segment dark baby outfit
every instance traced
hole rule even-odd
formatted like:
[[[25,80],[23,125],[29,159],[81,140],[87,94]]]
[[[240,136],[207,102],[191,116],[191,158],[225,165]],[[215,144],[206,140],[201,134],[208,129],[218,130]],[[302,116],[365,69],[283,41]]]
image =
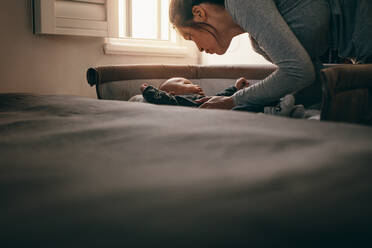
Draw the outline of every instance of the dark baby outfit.
[[[201,99],[207,96],[196,94],[176,95],[172,95],[164,91],[158,89],[152,86],[147,86],[142,94],[144,99],[149,103],[163,105],[187,106],[188,107],[198,107],[204,104],[195,101]],[[260,112],[264,112],[264,106],[236,106],[231,110],[241,111],[256,112],[256,113]],[[216,96],[231,96],[238,91],[235,86],[231,86],[214,95]],[[277,105],[280,101],[274,101],[269,104],[269,106],[273,106]]]
[[[172,95],[164,91],[158,89],[152,86],[147,86],[142,94],[146,101],[153,104],[166,105],[188,106],[189,107],[198,107],[203,104],[194,101],[201,99],[205,97],[204,95],[195,94],[177,95]],[[236,86],[232,86],[227,88],[221,92],[214,96],[232,96],[237,90]]]

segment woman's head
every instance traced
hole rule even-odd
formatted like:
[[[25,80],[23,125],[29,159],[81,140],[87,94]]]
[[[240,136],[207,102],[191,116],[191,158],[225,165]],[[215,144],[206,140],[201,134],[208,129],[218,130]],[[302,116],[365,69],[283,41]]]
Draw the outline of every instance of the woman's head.
[[[205,51],[208,53],[224,54],[228,48],[233,37],[244,32],[238,25],[234,23],[230,15],[226,10],[224,6],[224,0],[171,0],[169,12],[170,21],[178,31],[185,39],[194,41],[198,47],[200,51]]]
[[[192,27],[196,27],[199,25],[193,20],[194,18],[193,11],[193,7],[199,5],[203,3],[207,3],[216,5],[224,7],[224,4],[225,0],[172,0],[170,4],[169,14],[171,23],[176,27],[184,27],[188,26]]]

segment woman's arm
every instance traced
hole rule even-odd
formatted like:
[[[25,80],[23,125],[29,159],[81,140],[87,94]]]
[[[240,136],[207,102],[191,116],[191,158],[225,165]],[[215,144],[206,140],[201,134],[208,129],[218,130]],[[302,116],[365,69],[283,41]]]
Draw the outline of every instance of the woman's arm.
[[[272,63],[273,63],[271,59],[262,49],[254,38],[250,35],[249,36],[251,43],[251,45],[254,51],[262,56],[268,61]]]
[[[226,7],[237,24],[247,31],[265,52],[272,61],[278,68],[275,72],[265,79],[258,83],[239,91],[233,95],[234,105],[266,105],[288,94],[301,89],[313,83],[315,76],[315,72],[313,64],[308,53],[291,30],[279,12],[273,0],[226,0]]]

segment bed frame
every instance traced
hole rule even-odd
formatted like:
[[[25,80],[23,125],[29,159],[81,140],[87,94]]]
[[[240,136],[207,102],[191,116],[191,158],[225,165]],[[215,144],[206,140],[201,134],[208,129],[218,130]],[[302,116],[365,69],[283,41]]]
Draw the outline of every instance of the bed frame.
[[[208,66],[196,65],[126,65],[122,66],[100,66],[88,69],[87,74],[87,80],[90,85],[96,87],[97,96],[99,99],[112,100],[121,100],[128,101],[133,96],[141,94],[139,89],[141,84],[146,83],[157,86],[162,82],[171,77],[184,77],[189,79],[198,84],[203,88],[206,95],[212,95],[229,86],[234,84],[237,78],[244,77],[253,83],[263,79],[275,71],[276,67],[272,65],[233,65],[229,66],[223,65]],[[296,100],[296,104],[302,104],[308,107],[314,104],[321,103],[321,120],[345,122],[372,125],[372,102],[371,98],[372,80],[372,65],[338,65],[326,64],[321,72],[320,78],[312,85],[300,91],[295,93]]]
[[[217,89],[222,90],[225,85],[232,85],[239,77],[244,77],[254,82],[263,79],[272,73],[276,67],[270,65],[256,66],[249,65],[245,66],[209,66],[187,65],[126,65],[122,66],[102,66],[90,68],[87,73],[87,77],[88,83],[92,86],[96,86],[98,99],[121,100],[128,100],[133,96],[137,94],[141,94],[139,90],[141,84],[147,82],[156,86],[163,81],[172,77],[185,77],[201,85],[207,95]]]

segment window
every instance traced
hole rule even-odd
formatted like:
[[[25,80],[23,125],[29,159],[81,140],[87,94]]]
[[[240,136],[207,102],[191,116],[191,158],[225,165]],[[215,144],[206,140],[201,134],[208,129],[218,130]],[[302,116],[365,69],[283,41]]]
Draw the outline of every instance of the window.
[[[141,39],[171,40],[171,35],[168,17],[168,12],[169,0],[118,0],[119,22],[119,37],[123,38],[127,37]],[[146,8],[142,7],[146,5]]]
[[[169,0],[117,0],[117,11],[118,21],[117,30],[118,38],[109,38],[105,46],[105,52],[109,54],[137,54],[163,56],[185,56],[189,53],[190,45],[180,39],[170,25],[168,16]]]
[[[179,38],[174,30],[169,26],[168,15],[169,0],[33,0],[34,20],[35,34],[81,35],[88,36],[107,37],[104,47],[106,54],[148,55],[153,56],[169,56],[182,57],[193,53],[189,51],[196,48]]]

